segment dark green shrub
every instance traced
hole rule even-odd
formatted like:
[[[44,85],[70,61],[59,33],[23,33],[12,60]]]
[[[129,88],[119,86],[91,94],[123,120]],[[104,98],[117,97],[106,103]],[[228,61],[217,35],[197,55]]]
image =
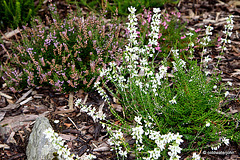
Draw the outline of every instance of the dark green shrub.
[[[34,1],[35,0],[0,0],[0,9],[1,7],[0,14],[0,29],[1,29],[8,26],[14,28],[15,28],[20,25],[22,25],[30,21],[30,18],[33,17],[41,6],[43,2],[43,0],[39,0],[39,2],[37,6],[35,8]]]
[[[117,9],[119,15],[127,16],[128,14],[128,7],[131,6],[136,7],[137,11],[138,9],[138,13],[142,13],[142,8],[146,8],[161,7],[165,4],[168,3],[178,3],[178,0],[177,1],[171,0],[140,0],[136,1],[132,0],[110,0],[112,1],[104,0],[96,0],[92,1],[82,0],[67,0],[67,2],[72,4],[75,3],[86,6],[92,10],[100,10],[97,8],[103,9],[107,9],[105,10],[112,12],[110,13],[115,13]]]

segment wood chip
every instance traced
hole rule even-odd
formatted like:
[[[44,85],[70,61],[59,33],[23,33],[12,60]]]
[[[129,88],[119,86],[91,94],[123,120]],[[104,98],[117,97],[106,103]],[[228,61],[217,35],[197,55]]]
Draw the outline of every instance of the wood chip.
[[[2,39],[8,39],[17,34],[21,32],[23,30],[18,28],[10,32],[5,33],[1,38]]]
[[[73,110],[73,92],[70,92],[69,97],[68,105],[70,110]]]
[[[8,139],[7,138],[7,143],[11,143],[16,144],[16,140],[14,138],[15,132],[11,132],[11,133]]]
[[[84,99],[83,104],[82,102],[83,105],[86,104],[87,98],[88,98],[88,94],[87,94]]]
[[[69,108],[68,110],[56,111],[55,110],[54,114],[60,114],[69,113],[75,111],[74,109],[70,110]]]
[[[0,95],[8,99],[12,99],[14,98],[0,91]]]
[[[7,112],[0,112],[0,121],[3,119],[6,113]]]
[[[11,148],[6,144],[0,144],[0,148],[9,149]]]
[[[21,105],[19,104],[10,104],[6,107],[2,108],[0,108],[0,111],[7,111],[16,109]]]
[[[23,105],[32,100],[33,100],[33,97],[32,96],[28,98],[20,103],[20,105]]]
[[[32,93],[33,89],[30,89],[28,92],[24,93],[22,97],[17,100],[16,103],[20,103],[22,101],[31,93]]]
[[[122,112],[123,110],[122,106],[118,104],[111,104],[112,107],[118,112]]]
[[[59,135],[62,139],[71,141],[72,140],[76,139],[76,136],[64,134],[59,134]]]

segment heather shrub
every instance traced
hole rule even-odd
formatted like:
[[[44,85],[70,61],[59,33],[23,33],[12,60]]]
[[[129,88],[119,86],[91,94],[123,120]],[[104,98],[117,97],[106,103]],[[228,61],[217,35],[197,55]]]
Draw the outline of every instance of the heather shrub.
[[[8,54],[11,61],[11,65],[8,64],[3,66],[6,77],[4,78],[8,85],[13,91],[20,90],[25,87],[39,87],[49,85],[54,87],[57,91],[66,92],[79,90],[81,88],[86,91],[91,90],[93,83],[98,76],[100,68],[104,67],[109,62],[113,60],[118,61],[118,60],[122,53],[122,47],[124,44],[124,39],[120,37],[121,26],[116,18],[111,21],[112,22],[105,23],[103,14],[99,16],[91,14],[84,17],[78,12],[78,14],[71,12],[66,19],[60,19],[58,14],[54,5],[51,5],[51,17],[46,17],[47,21],[42,23],[40,19],[36,19],[31,23],[32,28],[23,27],[25,31],[21,32],[21,37],[16,37],[18,41],[12,45],[12,55]]]

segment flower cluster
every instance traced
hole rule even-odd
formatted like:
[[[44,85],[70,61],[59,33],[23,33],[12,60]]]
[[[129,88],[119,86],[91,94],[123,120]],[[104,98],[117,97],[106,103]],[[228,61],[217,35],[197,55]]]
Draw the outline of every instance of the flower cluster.
[[[218,150],[221,146],[223,143],[228,146],[229,144],[229,139],[225,138],[227,137],[222,137],[221,140],[222,141],[215,144],[211,145],[211,149],[214,150]]]
[[[49,140],[54,146],[57,150],[58,157],[60,160],[64,160],[68,159],[69,160],[73,160],[74,154],[71,154],[69,149],[68,149],[66,145],[64,147],[64,143],[65,141],[60,137],[59,137],[57,133],[56,134],[52,128],[48,128],[44,133],[45,134],[47,139],[49,139]]]
[[[146,137],[147,135],[149,139],[154,141],[157,147],[150,151],[146,151],[150,154],[148,155],[150,156],[142,158],[148,160],[155,159],[159,159],[161,156],[161,152],[166,149],[167,145],[167,144],[171,144],[168,147],[169,150],[168,154],[170,157],[170,159],[178,159],[181,157],[176,154],[181,153],[182,148],[179,147],[180,143],[181,143],[184,141],[180,138],[183,136],[178,134],[180,133],[174,134],[169,132],[168,134],[162,135],[161,135],[159,131],[155,131],[151,129],[149,129],[149,125],[142,126],[142,121],[141,123],[142,117],[138,116],[137,116],[133,119],[137,122],[137,126],[133,128],[132,127],[132,132],[131,134],[136,141],[137,150],[139,151],[144,150],[143,137],[145,133]],[[149,124],[154,124],[151,122],[149,123],[148,121],[144,120],[144,123]],[[150,116],[149,120],[153,120]]]
[[[199,43],[202,44],[203,46],[207,46],[211,40],[210,35],[211,37],[212,33],[213,27],[212,28],[209,24],[209,26],[205,26],[206,28],[205,32],[206,36],[204,38],[203,36],[203,41]]]
[[[226,21],[227,21],[227,25],[224,25],[225,30],[223,32],[226,36],[225,38],[221,38],[221,44],[224,44],[220,46],[221,49],[225,51],[226,50],[227,50],[226,46],[224,45],[227,43],[231,43],[231,40],[227,38],[231,37],[232,33],[232,30],[234,26],[233,21],[234,23],[233,19],[233,15],[229,15],[229,16]]]
[[[80,111],[83,112],[87,113],[90,117],[91,116],[94,122],[98,122],[100,120],[105,120],[106,118],[105,112],[104,114],[102,110],[100,110],[97,112],[95,107],[92,107],[92,105],[86,106],[88,105],[84,105],[80,102],[83,100],[79,99],[78,99],[75,104],[75,106],[79,106],[79,105],[81,106]]]
[[[55,149],[56,147],[58,157],[56,157],[60,160],[91,160],[96,158],[97,157],[91,154],[86,155],[86,154],[80,157],[70,153],[70,151],[67,146],[68,145],[64,145],[65,141],[56,133],[54,131],[52,128],[49,128],[44,131],[45,136],[54,146]]]
[[[112,150],[115,149],[113,150],[117,151],[117,155],[118,154],[122,157],[127,157],[128,150],[127,147],[127,142],[126,144],[125,139],[121,130],[121,129],[115,131],[113,130],[109,127],[107,127],[107,129],[110,134],[110,139],[108,139],[109,144],[113,147]]]

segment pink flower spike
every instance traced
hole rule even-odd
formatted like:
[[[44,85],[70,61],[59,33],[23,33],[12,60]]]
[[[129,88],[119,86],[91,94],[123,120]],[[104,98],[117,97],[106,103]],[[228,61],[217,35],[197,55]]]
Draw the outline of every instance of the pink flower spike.
[[[166,40],[164,37],[163,40]]]
[[[202,30],[200,29],[202,28],[199,28],[195,30],[196,33]]]
[[[221,37],[218,37],[218,41],[221,41]]]
[[[182,39],[186,38],[185,34],[183,37],[180,38]]]
[[[165,26],[165,29],[169,28],[168,27],[168,26],[169,25]]]
[[[140,34],[140,32],[138,31],[135,32],[138,34]]]

